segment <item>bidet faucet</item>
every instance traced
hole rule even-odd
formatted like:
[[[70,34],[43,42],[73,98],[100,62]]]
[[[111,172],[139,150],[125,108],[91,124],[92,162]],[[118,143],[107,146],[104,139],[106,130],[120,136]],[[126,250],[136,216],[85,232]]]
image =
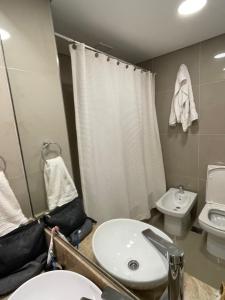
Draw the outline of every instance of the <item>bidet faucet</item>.
[[[143,231],[142,232],[142,233],[148,241],[150,241],[162,254],[162,255],[166,257],[169,263],[168,278],[168,300],[182,300],[183,298],[183,280],[184,258],[184,251],[181,249],[177,247],[172,243],[168,241],[154,233],[151,229],[147,229]]]

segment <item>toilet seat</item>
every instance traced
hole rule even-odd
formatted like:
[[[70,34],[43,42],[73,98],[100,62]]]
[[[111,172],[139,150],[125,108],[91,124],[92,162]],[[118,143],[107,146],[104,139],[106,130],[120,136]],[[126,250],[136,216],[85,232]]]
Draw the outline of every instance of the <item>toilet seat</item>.
[[[199,217],[199,223],[203,230],[207,231],[207,236],[206,247],[209,253],[212,255],[225,260],[225,166],[209,165],[207,171],[206,197],[206,203]]]
[[[199,223],[202,228],[207,232],[212,234],[218,237],[225,239],[225,225],[223,226],[216,221],[213,222],[210,218],[210,213],[217,213],[225,217],[225,166],[213,165],[209,165],[207,171],[206,199],[206,203],[199,216]]]
[[[221,215],[224,214],[224,219],[225,217],[225,205],[221,204],[213,203],[206,203],[199,216],[199,223],[200,225],[205,231],[215,235],[222,238],[225,238],[225,226],[220,226],[222,225],[217,224],[211,220],[210,221],[209,215],[210,217],[210,212],[216,212],[220,213],[221,211]]]

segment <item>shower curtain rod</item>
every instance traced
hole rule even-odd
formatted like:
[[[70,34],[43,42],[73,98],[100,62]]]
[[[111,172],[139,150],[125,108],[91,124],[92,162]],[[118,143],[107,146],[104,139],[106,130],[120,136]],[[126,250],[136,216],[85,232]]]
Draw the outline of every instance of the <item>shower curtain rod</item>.
[[[128,62],[120,59],[116,57],[104,52],[92,47],[85,44],[85,48],[95,52],[98,53],[103,54],[109,57],[110,58],[117,60],[119,62],[126,64],[128,67],[128,65],[132,66],[136,69],[139,69],[145,72],[151,72],[150,70],[146,69],[143,68]],[[74,44],[74,43],[79,45],[82,42],[79,42],[68,37],[59,33],[55,32],[54,34],[58,37]],[[153,73],[154,75],[156,74],[154,73]]]

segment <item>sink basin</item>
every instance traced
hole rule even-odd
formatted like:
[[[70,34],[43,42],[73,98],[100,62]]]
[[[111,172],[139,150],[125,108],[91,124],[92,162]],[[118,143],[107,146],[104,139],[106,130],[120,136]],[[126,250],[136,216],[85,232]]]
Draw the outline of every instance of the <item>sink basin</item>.
[[[96,230],[92,240],[92,246],[95,257],[99,265],[102,267],[121,282],[128,287],[136,289],[152,289],[166,282],[168,273],[168,263],[165,257],[142,235],[142,231],[149,228],[153,230],[154,232],[170,242],[173,242],[168,236],[158,229],[148,224],[139,221],[128,219],[114,219],[101,224]]]
[[[74,272],[68,271],[51,271],[37,276],[31,279],[26,282],[13,293],[9,298],[9,300],[45,300],[51,300],[49,299],[60,300],[67,299],[80,300],[82,296],[95,300],[100,300],[102,292],[97,286],[88,279],[81,275]]]

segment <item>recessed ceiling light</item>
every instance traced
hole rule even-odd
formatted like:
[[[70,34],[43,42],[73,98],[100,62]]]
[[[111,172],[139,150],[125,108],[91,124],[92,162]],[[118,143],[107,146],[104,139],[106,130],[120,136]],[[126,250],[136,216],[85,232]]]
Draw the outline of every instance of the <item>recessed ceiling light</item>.
[[[6,40],[10,38],[10,36],[9,32],[1,28],[0,29],[0,37],[2,40]]]
[[[225,52],[221,53],[220,53],[214,56],[215,60],[216,59],[224,58],[225,56]]]
[[[187,15],[195,13],[200,10],[206,5],[207,1],[208,0],[186,0],[182,2],[178,8],[178,10],[179,14],[183,15]]]
[[[223,68],[223,71],[225,71],[225,68]]]

